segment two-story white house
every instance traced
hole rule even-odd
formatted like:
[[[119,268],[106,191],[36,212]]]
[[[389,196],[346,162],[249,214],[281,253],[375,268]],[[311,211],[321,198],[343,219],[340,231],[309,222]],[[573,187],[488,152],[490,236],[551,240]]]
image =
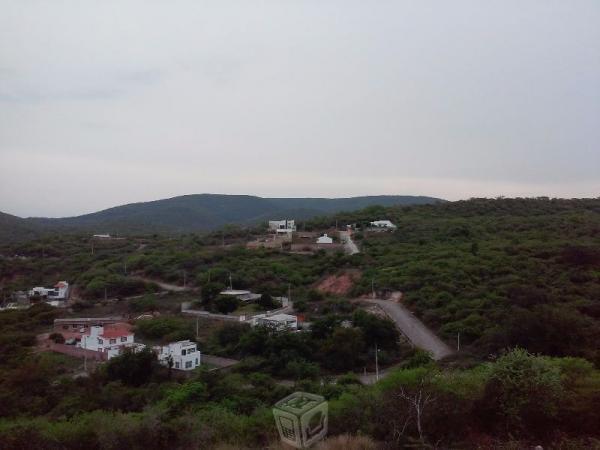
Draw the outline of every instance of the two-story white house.
[[[84,349],[103,353],[107,353],[107,360],[120,354],[122,347],[132,347],[134,343],[134,335],[129,324],[125,323],[115,323],[102,326],[92,326],[81,335],[81,340],[78,346]]]
[[[295,221],[286,219],[284,220],[269,220],[269,229],[274,232],[278,234],[288,234],[293,233],[296,229]]]
[[[158,359],[160,363],[168,367],[169,365],[169,358],[171,358],[173,363],[172,368],[179,370],[192,370],[199,366],[201,362],[201,353],[197,348],[197,344],[188,340],[174,342],[167,345],[155,348],[158,354]]]
[[[65,281],[59,281],[55,286],[51,288],[41,287],[35,287],[28,291],[28,296],[31,297],[38,296],[43,299],[63,301],[67,299],[68,295],[69,288],[69,284]]]

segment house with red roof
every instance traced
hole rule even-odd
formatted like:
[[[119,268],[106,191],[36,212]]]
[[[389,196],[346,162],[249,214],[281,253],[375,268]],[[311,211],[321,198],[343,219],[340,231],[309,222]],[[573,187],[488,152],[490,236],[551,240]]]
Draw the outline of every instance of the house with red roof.
[[[134,352],[141,344],[134,344],[134,334],[131,325],[124,323],[114,323],[97,326],[92,326],[81,335],[81,341],[78,346],[85,349],[103,353],[107,353],[107,360],[120,354],[122,349],[126,347],[134,348]]]

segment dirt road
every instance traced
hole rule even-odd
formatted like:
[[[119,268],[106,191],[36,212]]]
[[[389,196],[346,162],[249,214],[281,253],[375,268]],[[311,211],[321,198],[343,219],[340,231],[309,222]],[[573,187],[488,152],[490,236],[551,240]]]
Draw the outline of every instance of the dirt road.
[[[129,278],[138,280],[150,283],[153,283],[157,285],[162,289],[167,291],[178,292],[190,290],[190,288],[182,286],[166,283],[159,281],[151,279],[138,276],[130,276]]]
[[[344,245],[344,250],[350,255],[360,253],[360,251],[357,246],[352,239],[351,234],[350,232],[346,231],[340,231],[339,234],[340,235],[340,239]]]
[[[452,349],[439,338],[406,308],[401,304],[390,300],[372,299],[360,299],[362,300],[377,305],[382,308],[395,323],[399,330],[416,346],[430,352],[435,360],[441,359],[454,353]]]

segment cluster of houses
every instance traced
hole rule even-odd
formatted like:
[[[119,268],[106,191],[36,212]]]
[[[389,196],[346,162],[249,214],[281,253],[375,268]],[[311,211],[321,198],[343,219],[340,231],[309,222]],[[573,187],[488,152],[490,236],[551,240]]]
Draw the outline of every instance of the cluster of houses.
[[[51,348],[55,351],[74,355],[79,354],[72,351],[69,346],[81,349],[85,352],[95,352],[98,360],[108,360],[123,353],[127,350],[134,352],[138,352],[146,348],[146,345],[135,341],[134,333],[130,324],[125,322],[119,317],[105,317],[103,318],[80,318],[58,319],[54,320],[54,333],[60,333],[65,339],[65,345],[55,345]],[[158,361],[166,367],[184,371],[196,369],[201,363],[201,353],[198,349],[196,343],[188,340],[174,342],[161,346],[155,346],[151,348],[157,355]]]

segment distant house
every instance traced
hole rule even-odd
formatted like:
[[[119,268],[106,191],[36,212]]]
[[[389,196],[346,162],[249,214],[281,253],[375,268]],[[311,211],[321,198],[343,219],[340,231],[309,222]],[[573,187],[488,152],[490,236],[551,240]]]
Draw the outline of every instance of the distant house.
[[[113,316],[115,317],[86,318],[65,318],[55,319],[53,328],[55,332],[84,332],[92,326],[103,326],[118,323],[123,321],[122,317]]]
[[[249,302],[258,300],[261,298],[261,294],[255,294],[250,291],[246,290],[240,290],[226,289],[228,290],[221,291],[219,295],[235,297],[236,298],[243,302]]]
[[[378,221],[374,221],[370,222],[371,227],[377,228],[390,229],[396,229],[397,227],[391,221],[387,220],[376,220]]]
[[[197,344],[188,340],[174,342],[164,346],[154,348],[158,353],[158,359],[160,363],[168,367],[169,365],[169,359],[171,359],[173,364],[172,368],[179,370],[192,370],[200,365],[201,361],[201,353],[197,348]]]
[[[316,243],[319,244],[333,244],[333,239],[330,237],[325,233],[317,239]]]
[[[279,331],[290,330],[298,330],[298,321],[296,316],[287,314],[276,314],[272,315],[266,314],[261,314],[254,316],[251,320],[251,326],[263,326],[275,330]]]
[[[273,220],[269,221],[269,229],[274,232],[278,234],[288,234],[292,233],[296,230],[295,221],[286,219],[284,220]]]
[[[107,354],[107,359],[114,357],[119,355],[124,347],[132,347],[135,351],[140,344],[134,344],[134,335],[129,324],[125,323],[116,323],[103,326],[92,326],[81,335],[81,342],[77,345],[81,348]]]
[[[94,234],[92,237],[96,239],[110,239],[111,237],[111,235],[109,234]]]
[[[28,292],[28,297],[34,297],[38,296],[45,300],[54,300],[63,301],[67,300],[69,292],[69,284],[65,281],[59,281],[55,286],[51,288],[41,287],[35,287]]]

